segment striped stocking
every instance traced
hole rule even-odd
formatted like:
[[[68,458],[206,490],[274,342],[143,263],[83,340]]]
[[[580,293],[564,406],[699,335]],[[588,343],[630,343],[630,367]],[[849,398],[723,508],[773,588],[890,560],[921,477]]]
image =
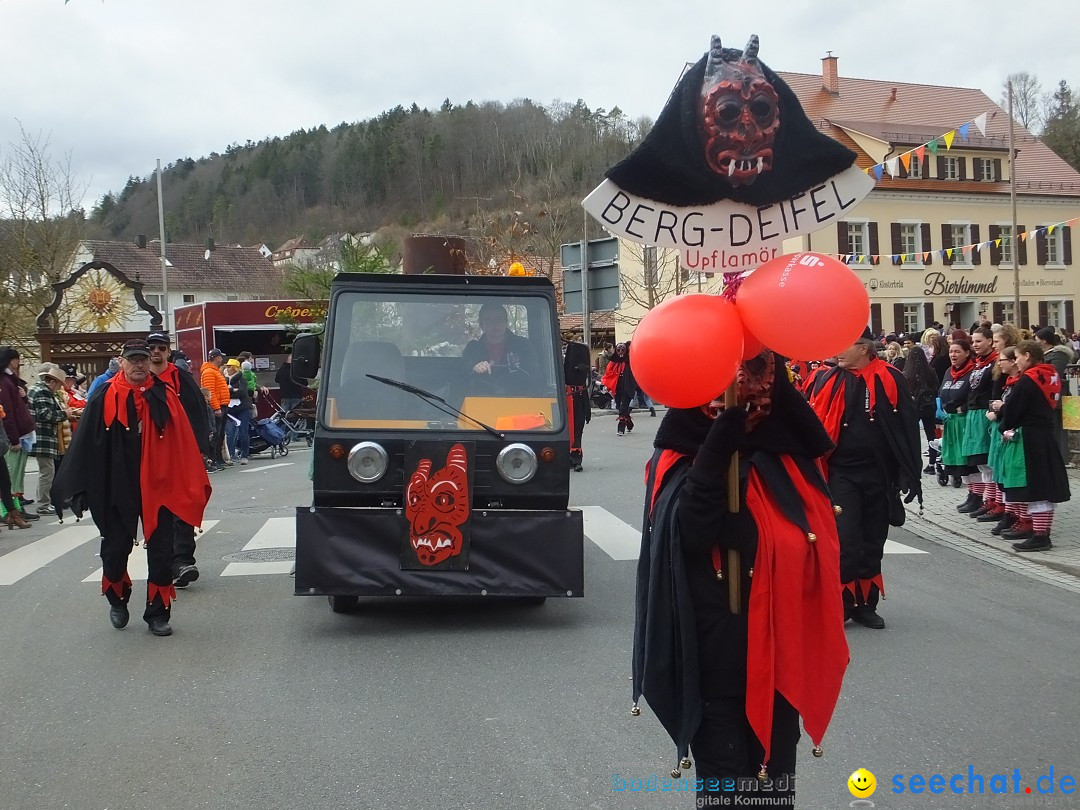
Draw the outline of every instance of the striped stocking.
[[[1032,514],[1030,518],[1033,528],[1033,533],[1038,536],[1049,537],[1054,515],[1054,511],[1045,511]]]

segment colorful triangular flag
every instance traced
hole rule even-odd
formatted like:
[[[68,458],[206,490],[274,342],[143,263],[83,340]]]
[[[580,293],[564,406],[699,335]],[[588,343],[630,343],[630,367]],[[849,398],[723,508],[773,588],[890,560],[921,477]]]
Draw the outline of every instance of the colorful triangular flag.
[[[925,152],[925,145],[919,145],[914,151],[920,162],[922,162],[924,158]]]
[[[926,146],[932,154],[936,155],[938,151],[938,142],[936,138],[926,144]]]
[[[988,113],[984,112],[975,118],[973,121],[983,137],[986,135],[986,128]]]
[[[1055,227],[1058,227],[1053,225],[1048,227],[1047,232],[1048,234],[1052,235]]]
[[[905,171],[910,171],[910,162],[912,153],[910,151],[902,154],[899,158],[902,165]]]
[[[975,252],[978,252],[981,248],[983,246],[982,243],[977,243],[971,246]]]
[[[951,129],[949,132],[945,133],[944,138],[945,145],[947,150],[950,150],[955,137],[956,131]]]
[[[966,141],[968,136],[967,134],[970,127],[970,122],[964,124],[957,128],[957,132],[962,140]]]
[[[883,173],[881,164],[876,164],[872,169],[873,174],[876,180],[881,181]]]
[[[1019,235],[1022,242],[1025,242],[1030,234],[1027,232],[1021,232]]]
[[[892,177],[896,177],[898,174],[898,158],[894,157],[885,162],[885,166],[888,171]]]
[[[929,261],[930,257],[930,252],[928,251],[929,252],[924,252],[923,255],[924,262]]]

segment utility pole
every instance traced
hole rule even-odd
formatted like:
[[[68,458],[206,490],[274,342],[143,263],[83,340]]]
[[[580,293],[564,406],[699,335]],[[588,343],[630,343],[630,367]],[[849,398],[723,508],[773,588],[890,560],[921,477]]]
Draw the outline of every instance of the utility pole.
[[[1011,224],[1010,239],[1014,281],[1014,317],[1016,324],[1024,329],[1031,324],[1021,324],[1020,281],[1018,258],[1018,251],[1019,243],[1018,236],[1016,190],[1016,171],[1013,108],[1013,90],[1012,81],[1010,77],[1007,82],[1008,95],[1009,135],[1009,168],[1010,180]]]
[[[167,274],[167,262],[165,250],[165,229],[163,213],[162,179],[161,160],[157,158],[157,187],[160,242],[161,266],[164,311],[164,330],[167,335],[172,335],[171,322],[171,309],[169,301]]]
[[[581,243],[581,266],[583,342],[591,350],[591,333],[589,303],[588,262],[588,239],[587,235],[588,221],[588,214],[583,208],[583,235]]]

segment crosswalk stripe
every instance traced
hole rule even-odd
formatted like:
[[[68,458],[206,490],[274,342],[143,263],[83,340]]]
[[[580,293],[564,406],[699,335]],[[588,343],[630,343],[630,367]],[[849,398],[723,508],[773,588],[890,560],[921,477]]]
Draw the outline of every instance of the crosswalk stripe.
[[[288,466],[292,465],[295,462],[282,462],[284,463],[279,463],[267,465],[262,465],[245,470],[241,470],[241,473],[256,473],[279,467]]]
[[[295,528],[295,517],[270,517],[244,547],[243,551],[274,548],[295,548],[296,543]],[[287,574],[291,572],[294,564],[291,560],[281,561],[238,562],[229,563],[220,576],[242,576],[272,574]]]
[[[91,521],[61,528],[54,533],[8,553],[0,557],[0,586],[13,584],[98,536],[98,531]],[[640,546],[640,531],[600,506],[581,506],[586,537],[614,561],[637,560]],[[243,548],[244,552],[273,549],[295,549],[295,516],[266,518]],[[250,562],[229,562],[219,576],[229,577],[290,574],[294,566],[293,560],[254,560]],[[145,553],[133,553],[129,559],[129,574],[133,581],[145,580],[147,576]],[[917,555],[929,552],[889,539],[885,544],[884,553],[892,555]],[[97,583],[101,581],[102,569],[98,568],[95,572],[84,578],[82,582]],[[202,527],[204,533],[215,527],[220,520],[206,520]]]
[[[0,585],[10,585],[99,535],[98,531],[92,522],[88,522],[61,529],[53,534],[10,552],[0,558]]]
[[[926,551],[904,544],[891,540],[886,540],[884,551],[885,554],[926,554]]]
[[[142,552],[140,543],[140,548],[134,549],[128,559],[128,576],[133,581],[144,581],[148,578],[147,555]],[[103,568],[98,568],[95,572],[81,581],[100,583],[103,575]],[[219,520],[205,520],[200,528],[204,533],[217,524]]]
[[[582,506],[584,532],[589,539],[614,560],[634,560],[638,559],[641,543],[641,531],[620,519],[601,506]]]

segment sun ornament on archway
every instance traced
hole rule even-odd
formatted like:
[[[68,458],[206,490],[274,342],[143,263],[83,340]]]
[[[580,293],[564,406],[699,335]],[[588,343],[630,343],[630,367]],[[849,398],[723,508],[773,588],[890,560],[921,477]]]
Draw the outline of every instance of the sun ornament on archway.
[[[104,332],[120,328],[136,313],[135,302],[131,295],[131,291],[113,275],[102,269],[94,269],[88,271],[77,281],[68,295],[71,324],[76,330]]]

